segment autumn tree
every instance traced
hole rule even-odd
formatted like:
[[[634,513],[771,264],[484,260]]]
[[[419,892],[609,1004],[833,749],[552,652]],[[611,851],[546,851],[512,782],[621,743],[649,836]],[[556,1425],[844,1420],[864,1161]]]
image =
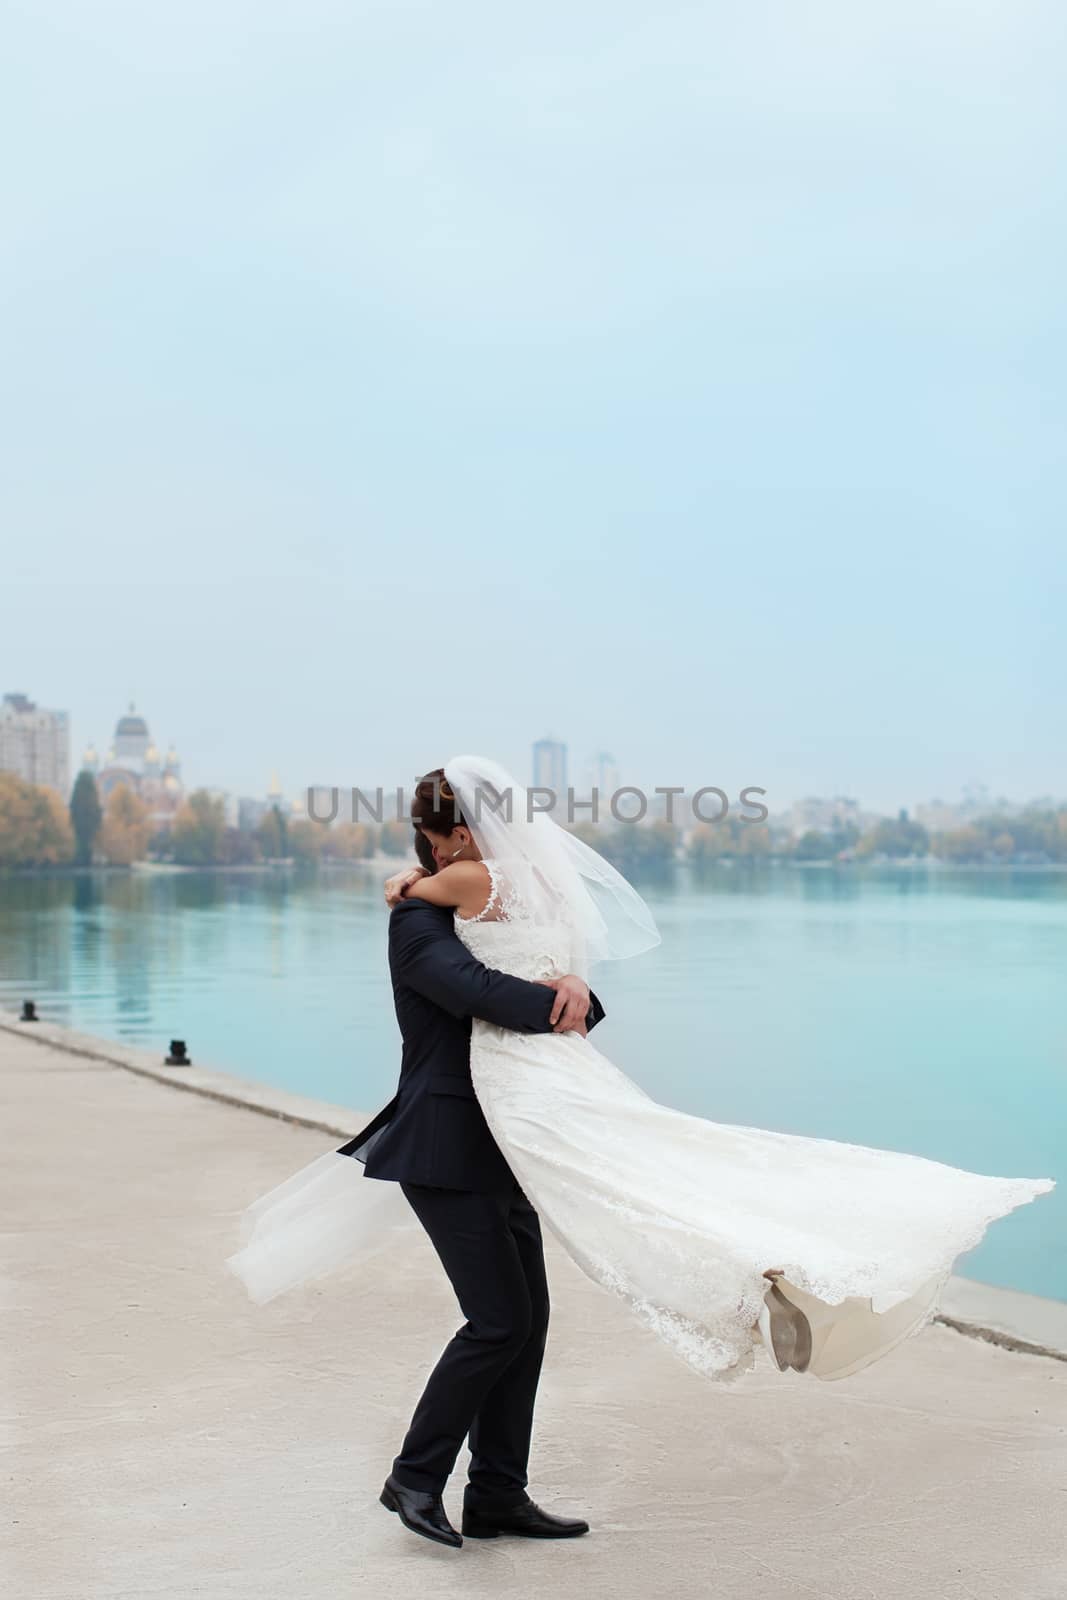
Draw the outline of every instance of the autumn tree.
[[[692,830],[688,845],[689,858],[697,866],[720,858],[764,857],[772,853],[770,831],[766,825],[727,814],[718,820],[700,823]]]
[[[225,866],[244,866],[253,864],[258,860],[259,852],[255,835],[229,826],[224,829],[221,841],[219,863]]]
[[[932,853],[941,860],[952,862],[969,862],[981,860],[986,846],[986,840],[980,829],[972,826],[965,826],[957,829],[949,829],[933,836],[931,843]]]
[[[309,863],[317,861],[322,847],[322,837],[325,831],[324,825],[303,819],[296,819],[288,826],[288,855],[298,862]]]
[[[382,825],[379,835],[379,844],[383,853],[393,856],[407,856],[412,849],[412,827],[409,822],[391,821]]]
[[[224,802],[203,790],[199,790],[192,793],[176,815],[172,831],[173,856],[176,862],[187,865],[204,866],[217,864],[223,859],[226,828]]]
[[[927,854],[929,847],[929,837],[923,826],[908,819],[906,812],[902,810],[896,819],[883,819],[861,837],[856,846],[856,857],[883,856],[892,859],[901,859],[921,857]]]
[[[860,837],[859,829],[852,823],[835,822],[828,831],[808,830],[793,842],[790,852],[793,860],[802,862],[833,861],[845,851],[854,848]]]
[[[374,850],[374,838],[370,828],[363,824],[352,822],[339,822],[331,826],[318,825],[322,835],[321,854],[324,859],[335,860],[358,860],[372,855]]]
[[[98,851],[110,865],[128,866],[145,856],[151,831],[148,808],[138,795],[124,782],[114,788],[108,798],[97,840]]]
[[[0,868],[21,867],[33,868],[65,865],[72,860],[74,852],[74,836],[66,806],[54,790],[28,783],[13,774],[0,772]]]
[[[829,833],[809,829],[796,840],[792,847],[792,859],[802,862],[825,861],[832,860],[837,852]]]
[[[663,819],[648,823],[622,823],[607,825],[587,821],[575,825],[570,831],[601,854],[625,875],[651,870],[661,870],[673,862],[677,852],[680,834],[676,825]]]

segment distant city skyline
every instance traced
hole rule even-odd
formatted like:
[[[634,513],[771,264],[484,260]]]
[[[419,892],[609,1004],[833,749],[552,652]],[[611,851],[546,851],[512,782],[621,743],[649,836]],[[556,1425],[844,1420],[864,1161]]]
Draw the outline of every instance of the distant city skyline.
[[[69,766],[63,769],[63,754],[46,757],[68,773],[67,791],[84,765],[101,779],[104,797],[126,774],[149,795],[171,786],[172,796],[183,796],[197,787],[227,795],[247,813],[280,798],[300,808],[310,784],[288,776],[285,760],[266,762],[249,783],[233,782],[216,772],[202,771],[194,747],[190,776],[180,762],[173,742],[163,757],[151,741],[147,719],[133,699],[118,714],[111,739],[99,749],[90,738],[79,751],[78,737],[70,738],[71,717],[65,712],[45,712],[24,692],[7,691],[0,704],[11,724],[16,710],[23,721],[31,711],[37,721],[49,718],[47,740],[65,739],[70,747]],[[769,793],[764,799],[774,821],[789,817],[799,832],[805,825],[820,828],[908,810],[917,820],[935,828],[978,814],[1003,799],[1015,806],[1045,799],[1060,801],[1065,797],[1049,791],[1026,794],[998,792],[974,778],[953,791],[910,796],[882,805],[864,795],[823,787],[788,796]],[[594,748],[575,759],[565,739],[544,735],[529,744],[525,769],[519,761],[511,769],[518,783],[548,786],[564,794],[569,785],[578,794],[587,794],[594,783],[603,797],[631,782],[647,792],[655,815],[657,781],[629,774],[610,752]],[[359,777],[336,781],[336,787],[392,790],[398,783],[408,789],[417,772],[375,776],[364,771]],[[8,732],[6,746],[0,741],[0,770],[12,770],[25,777],[51,768],[30,766],[28,757],[14,758],[15,746]],[[719,783],[734,801],[745,784],[738,782],[732,789],[712,774],[682,784],[688,794],[706,783]],[[0,714],[0,740],[5,725]]]

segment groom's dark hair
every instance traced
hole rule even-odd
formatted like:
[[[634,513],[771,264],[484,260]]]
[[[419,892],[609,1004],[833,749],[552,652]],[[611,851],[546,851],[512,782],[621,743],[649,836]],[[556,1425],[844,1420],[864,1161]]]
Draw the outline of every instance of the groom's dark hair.
[[[419,863],[429,875],[434,875],[437,871],[437,864],[429,841],[417,825],[414,830],[414,843],[415,853]]]
[[[458,799],[453,792],[442,768],[438,768],[425,775],[416,785],[411,807],[411,814],[416,833],[416,840],[424,827],[435,833],[447,836],[451,834],[457,824],[464,822]]]

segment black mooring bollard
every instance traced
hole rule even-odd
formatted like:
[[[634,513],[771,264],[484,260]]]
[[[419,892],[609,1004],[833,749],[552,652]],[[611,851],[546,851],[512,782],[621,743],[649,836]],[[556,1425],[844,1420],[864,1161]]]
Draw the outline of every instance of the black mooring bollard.
[[[24,1022],[37,1022],[39,1019],[37,1015],[35,1002],[31,1000],[23,1000],[21,1016],[20,1020]]]
[[[186,1066],[192,1064],[186,1052],[186,1041],[174,1038],[170,1043],[170,1053],[165,1059],[165,1064],[171,1066]]]

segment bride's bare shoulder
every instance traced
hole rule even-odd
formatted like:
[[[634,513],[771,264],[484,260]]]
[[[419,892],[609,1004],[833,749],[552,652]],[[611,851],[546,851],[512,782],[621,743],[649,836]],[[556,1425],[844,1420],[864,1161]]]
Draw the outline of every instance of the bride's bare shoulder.
[[[463,916],[475,916],[485,908],[492,890],[492,879],[488,868],[480,861],[458,861],[443,868],[433,876],[424,878],[409,887],[407,897],[424,899],[433,904],[454,908]]]

